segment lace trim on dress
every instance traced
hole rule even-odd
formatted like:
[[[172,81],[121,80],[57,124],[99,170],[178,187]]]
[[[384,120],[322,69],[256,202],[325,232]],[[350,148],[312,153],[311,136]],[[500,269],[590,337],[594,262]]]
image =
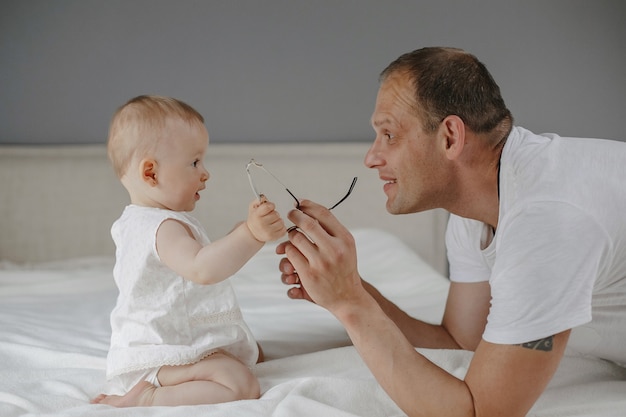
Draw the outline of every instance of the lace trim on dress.
[[[190,323],[194,325],[201,324],[225,324],[242,321],[243,317],[241,311],[238,309],[234,309],[232,310],[226,311],[200,316],[196,316],[190,317]]]

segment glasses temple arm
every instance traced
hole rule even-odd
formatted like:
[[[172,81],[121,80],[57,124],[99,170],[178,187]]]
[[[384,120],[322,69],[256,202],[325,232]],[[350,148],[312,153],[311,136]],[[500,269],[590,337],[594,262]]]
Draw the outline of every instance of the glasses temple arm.
[[[349,189],[347,193],[344,197],[331,207],[330,206],[329,210],[333,210],[335,208],[349,197],[352,192],[354,188],[358,178],[356,177],[354,177],[351,184]]]

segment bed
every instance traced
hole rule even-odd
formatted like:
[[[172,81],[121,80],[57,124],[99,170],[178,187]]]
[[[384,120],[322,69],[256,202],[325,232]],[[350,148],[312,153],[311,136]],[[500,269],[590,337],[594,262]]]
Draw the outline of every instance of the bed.
[[[89,404],[89,399],[99,393],[104,381],[105,360],[109,341],[109,314],[117,295],[111,273],[114,261],[109,229],[128,199],[109,167],[103,145],[51,147],[0,146],[0,416],[248,416],[399,416],[404,415],[381,389],[354,350],[344,330],[330,314],[311,303],[287,299],[285,286],[280,283],[274,244],[268,244],[232,278],[246,320],[264,350],[267,360],[254,368],[262,387],[261,399],[207,406],[122,409]],[[357,243],[359,268],[363,277],[412,315],[433,323],[441,319],[448,288],[446,259],[443,238],[447,214],[438,210],[408,216],[390,216],[385,212],[382,185],[375,172],[362,166],[367,143],[300,144],[210,144],[206,164],[212,176],[194,213],[215,240],[245,216],[247,204],[253,196],[244,169],[251,157],[273,171],[297,196],[329,203],[344,193],[353,176],[360,178],[351,197],[333,211],[352,231]],[[626,416],[626,370],[608,362],[567,355],[546,391],[532,409],[529,416]],[[472,356],[472,352],[419,349],[426,357],[462,379]]]

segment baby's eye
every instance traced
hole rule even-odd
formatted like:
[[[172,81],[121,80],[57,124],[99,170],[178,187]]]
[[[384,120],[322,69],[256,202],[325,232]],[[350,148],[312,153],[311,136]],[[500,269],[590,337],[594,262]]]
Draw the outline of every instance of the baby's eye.
[[[193,164],[192,162],[193,167],[197,167],[198,163],[199,163],[199,159],[195,159],[197,160],[194,160]]]

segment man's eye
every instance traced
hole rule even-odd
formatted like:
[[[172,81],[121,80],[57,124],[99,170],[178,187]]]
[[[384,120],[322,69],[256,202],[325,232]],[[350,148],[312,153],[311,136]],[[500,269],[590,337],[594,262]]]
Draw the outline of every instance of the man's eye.
[[[394,139],[395,137],[394,135],[390,133],[386,133],[384,136],[386,137],[388,141],[390,141]]]

